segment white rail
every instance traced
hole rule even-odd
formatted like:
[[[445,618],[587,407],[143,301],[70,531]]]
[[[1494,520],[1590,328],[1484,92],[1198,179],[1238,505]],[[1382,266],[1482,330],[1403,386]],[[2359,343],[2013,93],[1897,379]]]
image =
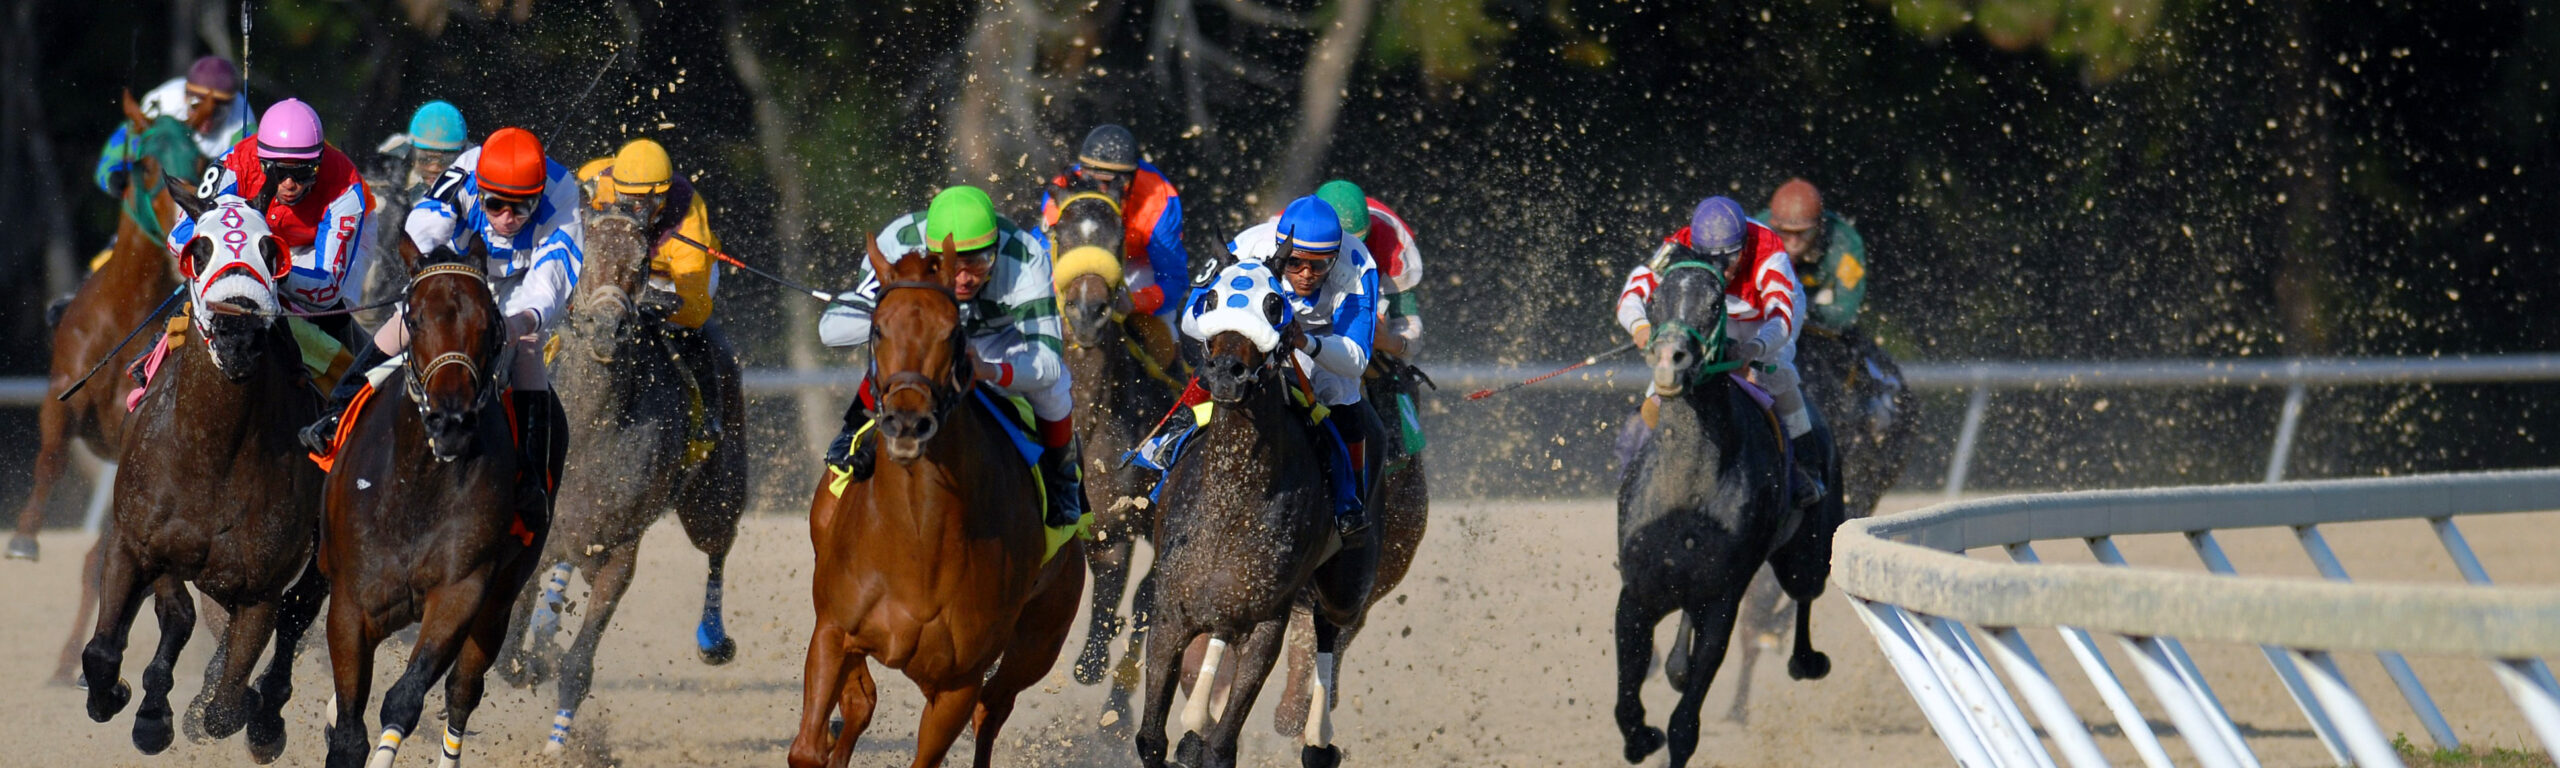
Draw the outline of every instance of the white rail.
[[[2053,765],[2009,694],[2014,687],[2070,766],[2106,765],[2086,727],[2022,639],[2021,627],[2055,627],[2145,765],[2170,766],[2166,751],[2093,639],[2101,634],[2116,639],[2200,765],[2257,766],[2256,757],[2180,639],[2258,644],[2319,740],[2340,765],[2399,766],[2400,759],[2359,694],[2339,675],[2333,652],[2374,652],[2437,747],[2459,749],[2459,739],[2401,653],[2483,658],[2547,750],[2560,755],[2560,689],[2539,657],[2560,652],[2560,589],[2495,587],[2456,526],[2454,516],[2560,509],[2560,469],[2234,486],[2029,495],[1940,505],[1906,515],[1850,521],[1835,538],[1833,583],[1848,595],[1949,750],[1963,765]],[[2469,587],[2352,582],[2318,529],[2324,524],[2401,518],[2426,518]],[[2215,530],[2273,526],[2291,527],[2324,580],[2241,578],[2213,535]],[[2115,535],[2183,533],[2211,575],[2132,568],[2115,545]],[[2084,540],[2102,566],[2042,565],[2033,550],[2035,540]],[[1989,634],[2007,684],[1981,661],[1969,628]],[[2004,548],[2011,565],[1967,558],[1968,549]]]

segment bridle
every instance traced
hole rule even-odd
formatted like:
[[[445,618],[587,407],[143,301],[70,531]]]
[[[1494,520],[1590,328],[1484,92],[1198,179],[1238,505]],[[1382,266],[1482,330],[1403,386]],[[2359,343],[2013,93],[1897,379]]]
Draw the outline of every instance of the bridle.
[[[879,375],[877,357],[880,324],[874,322],[871,332],[873,378],[883,384],[875,399],[884,406],[891,395],[903,391],[922,390],[933,403],[932,415],[937,423],[945,421],[965,391],[972,365],[964,332],[956,322],[948,338],[953,366],[948,382],[939,382],[917,371],[900,371]],[[900,290],[931,290],[952,304],[956,317],[959,300],[951,286],[929,281],[886,281],[875,299],[875,307],[891,293]]]
[[[1721,304],[1724,279],[1723,271],[1701,260],[1679,260],[1658,269],[1665,282],[1676,272],[1687,270],[1705,271],[1711,277],[1709,284],[1715,287],[1714,298],[1718,304],[1708,309],[1713,323],[1702,329],[1678,318],[1668,318],[1656,324],[1656,338],[1666,333],[1681,333],[1700,344],[1700,363],[1684,378],[1683,387],[1691,387],[1716,375],[1740,369],[1747,362],[1730,356],[1731,343],[1724,333],[1727,316]]]
[[[507,377],[512,368],[513,345],[504,336],[505,318],[495,317],[487,334],[491,346],[495,348],[494,361],[484,370],[480,360],[458,351],[450,351],[439,354],[422,365],[414,354],[405,358],[403,365],[406,370],[405,392],[424,416],[430,408],[425,386],[431,377],[445,368],[458,366],[478,390],[466,411],[477,412],[493,401],[497,393],[507,389]],[[495,304],[494,292],[484,271],[475,265],[462,262],[441,262],[423,268],[413,275],[404,292],[402,316],[404,328],[413,344],[418,337],[415,306],[406,299],[413,296],[418,286],[431,278],[447,276],[472,280]]]

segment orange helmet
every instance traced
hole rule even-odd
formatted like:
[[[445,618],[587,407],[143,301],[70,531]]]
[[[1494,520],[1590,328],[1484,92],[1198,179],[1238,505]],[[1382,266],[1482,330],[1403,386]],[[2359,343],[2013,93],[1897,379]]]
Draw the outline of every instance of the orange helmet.
[[[1809,182],[1799,177],[1788,181],[1776,190],[1769,201],[1770,219],[1769,224],[1772,228],[1783,231],[1801,231],[1813,229],[1820,223],[1822,208],[1820,192]]]
[[[482,144],[476,170],[478,187],[485,192],[507,197],[523,198],[542,193],[547,179],[546,157],[540,142],[531,131],[516,127],[505,127],[491,134]]]

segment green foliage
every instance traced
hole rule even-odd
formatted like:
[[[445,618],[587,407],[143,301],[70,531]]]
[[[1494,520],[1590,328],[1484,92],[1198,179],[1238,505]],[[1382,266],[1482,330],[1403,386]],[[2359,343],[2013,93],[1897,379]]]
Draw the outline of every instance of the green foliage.
[[[1970,27],[1992,46],[2009,51],[2040,49],[2058,61],[2076,64],[2084,78],[2099,83],[2115,80],[2140,60],[2163,16],[2162,0],[1877,0],[1888,3],[1897,25],[1925,39],[1939,40]]]
[[[1417,63],[1428,78],[1446,83],[1472,80],[1477,70],[1491,60],[1515,27],[1488,16],[1485,0],[1386,0],[1377,21],[1374,54],[1384,63],[1399,66]]]

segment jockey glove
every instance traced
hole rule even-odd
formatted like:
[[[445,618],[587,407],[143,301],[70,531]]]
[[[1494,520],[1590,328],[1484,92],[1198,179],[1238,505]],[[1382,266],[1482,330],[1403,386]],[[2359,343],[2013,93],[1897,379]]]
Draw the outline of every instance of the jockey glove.
[[[1745,361],[1758,361],[1763,360],[1768,352],[1768,345],[1762,339],[1755,337],[1744,342],[1737,350],[1739,359]]]

